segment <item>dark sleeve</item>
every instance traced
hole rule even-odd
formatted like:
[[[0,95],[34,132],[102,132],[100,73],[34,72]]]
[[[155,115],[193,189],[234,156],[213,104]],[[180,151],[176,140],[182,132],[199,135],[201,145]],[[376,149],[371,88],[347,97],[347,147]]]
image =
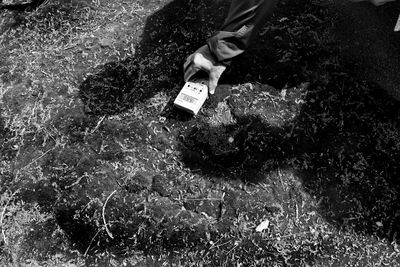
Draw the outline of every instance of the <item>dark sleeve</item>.
[[[221,31],[217,32],[214,36],[209,39],[207,43],[211,51],[220,62],[229,63],[232,58],[244,52],[265,22],[267,17],[271,14],[278,0],[233,0],[227,17]]]

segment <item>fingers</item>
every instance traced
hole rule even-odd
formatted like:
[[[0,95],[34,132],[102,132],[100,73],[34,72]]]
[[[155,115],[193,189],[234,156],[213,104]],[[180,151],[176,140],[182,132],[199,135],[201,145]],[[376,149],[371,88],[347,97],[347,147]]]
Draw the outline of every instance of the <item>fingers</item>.
[[[208,46],[205,45],[197,50],[196,52],[189,56],[184,64],[184,81],[187,82],[195,74],[200,70],[205,71],[209,76],[209,86],[208,84],[210,94],[214,94],[219,80],[222,74],[227,67],[217,62],[213,59],[210,51],[209,50]]]
[[[224,66],[217,66],[213,68],[212,68],[209,74],[209,92],[210,94],[214,94],[215,92],[215,90],[218,84],[218,82],[223,72],[225,71],[226,67]]]
[[[216,78],[218,79],[212,77],[212,76],[211,74],[209,80],[208,89],[210,94],[214,94],[215,92],[216,86],[217,88],[218,80],[220,79]]]
[[[212,63],[201,54],[199,53],[195,53],[189,56],[184,64],[184,79],[186,83],[194,74],[196,74],[199,70],[203,70],[209,74],[212,67]]]
[[[213,62],[209,59],[207,58],[203,55],[199,53],[195,53],[193,57],[193,61],[194,65],[199,67],[201,69],[207,72],[208,73],[210,72],[213,66]]]
[[[188,67],[193,61],[194,54],[193,54],[189,56],[188,56],[184,64],[184,70],[185,72]]]
[[[188,65],[186,69],[185,67],[184,76],[184,81],[186,82],[195,74],[201,69],[197,67],[192,63]]]

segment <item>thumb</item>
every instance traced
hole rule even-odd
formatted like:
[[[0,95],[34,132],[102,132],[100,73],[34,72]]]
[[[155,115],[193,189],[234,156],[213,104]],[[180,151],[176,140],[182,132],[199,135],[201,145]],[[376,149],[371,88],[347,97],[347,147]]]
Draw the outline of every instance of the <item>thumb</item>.
[[[224,66],[218,66],[211,69],[209,75],[209,92],[210,94],[214,94],[215,92],[215,90],[218,84],[218,82],[223,72],[225,71],[226,67]]]

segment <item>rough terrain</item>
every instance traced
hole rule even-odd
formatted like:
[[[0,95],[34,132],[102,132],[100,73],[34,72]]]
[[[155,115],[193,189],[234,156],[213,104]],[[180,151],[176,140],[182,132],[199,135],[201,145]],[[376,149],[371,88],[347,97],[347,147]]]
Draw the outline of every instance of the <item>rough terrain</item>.
[[[182,85],[182,63],[186,56],[202,44],[221,24],[229,2],[202,0],[48,1],[33,10],[1,10],[0,32],[0,205],[0,266],[391,266],[400,266],[400,252],[398,246],[399,217],[400,105],[395,96],[397,79],[391,71],[397,64],[396,35],[391,32],[391,15],[380,16],[383,8],[376,10],[362,4],[345,5],[315,1],[283,1],[261,32],[257,43],[246,53],[238,58],[223,77],[216,94],[208,99],[200,114],[196,118],[172,107],[172,102]],[[345,21],[355,15],[361,25],[371,25],[372,21],[363,19],[364,11],[384,20],[378,26],[387,42],[374,42],[373,30],[354,31]],[[362,37],[369,39],[368,43],[351,44]],[[386,14],[395,13],[396,4]]]

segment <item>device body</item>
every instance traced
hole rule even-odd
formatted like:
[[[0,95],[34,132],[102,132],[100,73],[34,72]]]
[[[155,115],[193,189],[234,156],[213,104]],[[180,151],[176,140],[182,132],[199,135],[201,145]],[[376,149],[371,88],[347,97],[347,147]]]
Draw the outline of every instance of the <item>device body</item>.
[[[195,80],[186,82],[176,98],[173,104],[178,108],[182,109],[192,114],[197,115],[200,109],[204,103],[208,96],[208,81],[204,80]]]

